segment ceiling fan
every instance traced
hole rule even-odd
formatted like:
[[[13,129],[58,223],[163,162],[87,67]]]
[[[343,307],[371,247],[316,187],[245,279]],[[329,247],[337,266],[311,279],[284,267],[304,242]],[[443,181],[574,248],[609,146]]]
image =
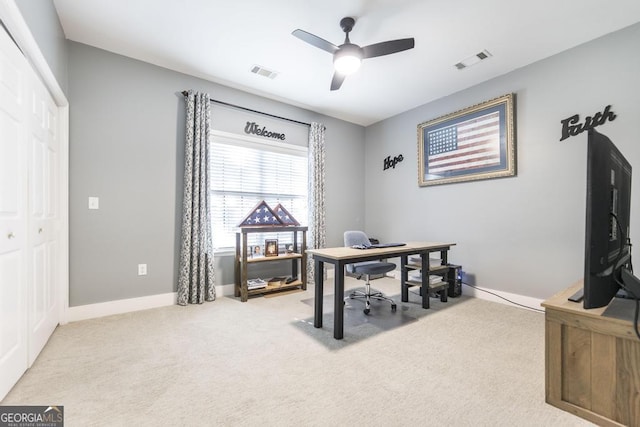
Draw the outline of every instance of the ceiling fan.
[[[299,29],[293,30],[292,35],[314,46],[333,54],[335,71],[331,83],[330,89],[333,91],[339,89],[344,81],[347,75],[351,74],[358,69],[362,60],[364,59],[396,53],[413,48],[415,44],[414,38],[410,38],[400,39],[377,43],[362,47],[350,42],[349,35],[355,23],[354,17],[345,17],[340,21],[340,25],[345,33],[345,40],[342,45],[337,46],[315,35]]]

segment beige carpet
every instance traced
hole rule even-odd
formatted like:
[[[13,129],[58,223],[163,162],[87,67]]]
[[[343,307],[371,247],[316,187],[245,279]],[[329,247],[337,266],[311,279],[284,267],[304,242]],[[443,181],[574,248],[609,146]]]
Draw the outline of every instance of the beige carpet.
[[[213,303],[186,307],[175,306],[79,322],[58,327],[36,362],[3,401],[2,405],[64,405],[66,426],[437,426],[583,426],[592,424],[544,403],[544,314],[468,297],[450,298],[448,304],[432,298],[430,311],[421,309],[417,295],[411,294],[409,304],[398,301],[397,313],[391,313],[388,305],[374,306],[370,317],[363,314],[361,302],[351,302],[345,310],[345,338],[341,341],[333,340],[331,285],[326,286],[324,329],[313,328],[313,286],[308,291],[271,298],[253,298],[244,304],[232,297],[221,297]],[[376,286],[392,295],[398,294],[397,281],[387,278],[374,281]],[[347,288],[363,283],[347,278]]]

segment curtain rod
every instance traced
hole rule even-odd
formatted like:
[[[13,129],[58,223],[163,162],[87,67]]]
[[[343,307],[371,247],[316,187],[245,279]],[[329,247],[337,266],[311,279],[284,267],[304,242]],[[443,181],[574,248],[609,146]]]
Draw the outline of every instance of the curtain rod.
[[[255,110],[233,104],[222,101],[216,100],[210,97],[210,101],[223,105],[255,113],[283,120],[299,124],[309,126],[310,128],[311,124],[309,123],[303,122],[288,118],[275,115],[268,113]],[[188,91],[182,91],[183,96],[188,96]]]

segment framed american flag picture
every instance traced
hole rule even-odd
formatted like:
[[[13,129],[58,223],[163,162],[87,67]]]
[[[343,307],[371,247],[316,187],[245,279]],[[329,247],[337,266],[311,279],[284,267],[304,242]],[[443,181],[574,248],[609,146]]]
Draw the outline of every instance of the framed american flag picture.
[[[423,123],[418,125],[418,182],[420,186],[427,186],[510,176],[516,176],[516,166],[514,110],[515,94],[508,94]]]

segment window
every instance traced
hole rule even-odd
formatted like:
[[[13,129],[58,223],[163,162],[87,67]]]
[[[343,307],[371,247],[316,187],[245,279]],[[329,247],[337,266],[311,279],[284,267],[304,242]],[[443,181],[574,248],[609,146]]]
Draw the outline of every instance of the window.
[[[263,200],[273,209],[279,203],[292,214],[301,225],[306,225],[307,221],[308,168],[307,147],[261,140],[252,137],[224,136],[216,134],[211,139],[210,176],[210,196],[213,243],[215,248],[235,247],[235,235],[239,224],[257,204]],[[248,245],[264,245],[265,239],[278,239],[280,245],[291,243],[293,233],[250,233]]]

